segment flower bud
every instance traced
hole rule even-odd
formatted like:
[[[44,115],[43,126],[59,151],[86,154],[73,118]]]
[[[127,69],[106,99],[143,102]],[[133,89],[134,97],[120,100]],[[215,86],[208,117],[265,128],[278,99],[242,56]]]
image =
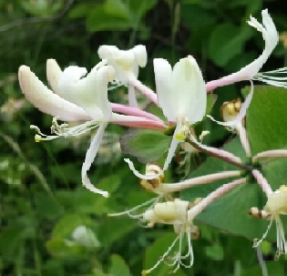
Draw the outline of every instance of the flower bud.
[[[224,102],[222,106],[220,112],[221,110],[221,115],[224,121],[227,122],[234,120],[236,118],[240,111],[241,105],[241,101],[238,97],[238,99],[232,101],[226,102]]]
[[[164,175],[162,174],[153,179],[147,180],[146,179],[142,179],[140,180],[140,184],[145,190],[149,191],[154,192],[154,190],[162,185],[164,180]],[[147,176],[157,175],[158,174],[162,171],[159,165],[150,163],[146,165],[146,169],[145,174]]]
[[[287,186],[283,185],[281,187],[272,194],[269,196],[266,204],[264,208],[265,211],[269,213],[274,213],[287,214]]]

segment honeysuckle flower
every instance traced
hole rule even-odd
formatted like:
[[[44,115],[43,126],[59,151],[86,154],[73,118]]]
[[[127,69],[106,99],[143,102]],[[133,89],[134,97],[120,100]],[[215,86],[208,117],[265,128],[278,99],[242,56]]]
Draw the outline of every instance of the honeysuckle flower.
[[[263,38],[265,42],[265,46],[263,51],[261,55],[250,64],[242,68],[237,72],[217,80],[214,80],[207,83],[206,86],[207,91],[211,91],[218,87],[219,87],[235,83],[240,81],[249,80],[251,83],[251,90],[244,103],[241,108],[240,112],[236,118],[232,121],[226,122],[216,122],[222,125],[231,127],[235,125],[243,119],[246,114],[246,111],[250,104],[253,96],[253,85],[252,80],[258,80],[275,85],[275,82],[271,82],[271,77],[264,78],[264,74],[257,74],[263,65],[267,60],[278,43],[279,39],[278,33],[276,29],[275,25],[272,19],[269,14],[267,9],[262,11],[262,24],[257,21],[254,17],[250,16],[250,20],[247,23],[262,33]],[[287,71],[285,67],[283,70]]]
[[[277,257],[284,253],[285,255],[287,252],[287,245],[285,237],[284,228],[281,220],[280,215],[286,215],[287,213],[287,187],[283,184],[280,188],[273,193],[268,196],[267,202],[264,208],[265,213],[267,214],[263,217],[271,221],[270,222],[266,231],[261,239],[254,244],[254,247],[256,247],[264,240],[268,233],[273,223],[274,220],[276,224],[277,242],[277,248],[278,250],[276,256]]]
[[[98,50],[98,54],[101,59],[108,64],[113,66],[115,70],[115,79],[121,83],[129,86],[129,102],[130,106],[137,107],[137,102],[135,94],[134,87],[130,84],[130,80],[137,79],[139,71],[139,67],[145,67],[147,62],[147,53],[145,45],[138,45],[129,50],[119,50],[116,46],[106,45],[101,45]]]
[[[267,60],[274,49],[278,43],[279,39],[278,33],[276,29],[275,25],[272,19],[269,14],[267,8],[261,12],[262,16],[262,24],[257,21],[254,17],[250,16],[250,20],[246,22],[251,26],[255,28],[258,31],[262,33],[262,36],[265,42],[265,46],[263,51],[261,55],[256,59],[248,65],[242,68],[237,72],[230,75],[224,77],[220,79],[207,82],[206,87],[207,91],[211,91],[218,87],[219,87],[235,83],[236,82],[247,80],[258,79],[256,75]]]
[[[62,72],[56,68],[54,75],[49,72],[50,75],[49,80],[57,93],[55,94],[45,86],[27,66],[22,65],[19,69],[19,80],[21,88],[27,99],[36,107],[43,112],[56,117],[53,119],[52,132],[56,135],[48,136],[43,134],[38,127],[32,126],[39,133],[35,137],[36,141],[56,139],[60,136],[66,137],[77,136],[89,132],[93,129],[97,128],[97,132],[94,136],[90,146],[87,151],[85,160],[82,167],[82,181],[85,187],[93,192],[101,194],[107,198],[108,192],[97,189],[90,181],[87,174],[100,146],[106,126],[110,122],[133,127],[142,127],[160,129],[164,128],[163,122],[135,116],[128,116],[117,114],[112,112],[112,106],[107,97],[107,90],[108,82],[114,79],[114,70],[112,66],[103,66],[101,63],[92,69],[88,75],[86,68],[71,66],[67,68]],[[72,127],[67,124],[58,124],[58,119],[66,121],[77,121],[81,120],[86,121],[82,124]]]
[[[162,170],[165,171],[170,163],[179,143],[183,142],[193,134],[190,131],[190,126],[202,120],[205,115],[207,98],[204,81],[199,67],[196,61],[193,57],[189,56],[186,58],[180,59],[180,61],[176,63],[173,69],[165,59],[154,59],[154,64],[155,78],[158,97],[158,103],[168,121],[176,124],[171,144]],[[148,176],[141,174],[135,169],[133,164],[129,159],[125,159],[133,173],[140,178],[147,179],[152,179],[152,176]]]
[[[58,86],[59,86],[59,82],[63,74],[63,73],[60,67],[56,61],[56,60],[52,59],[48,59],[46,65],[46,71],[47,79],[54,93],[55,93],[65,98],[65,95],[62,95],[61,91],[59,91]],[[112,108],[113,112],[122,113],[128,115],[143,117],[152,120],[156,121],[161,121],[158,117],[150,113],[144,111],[137,108],[131,107],[116,103],[111,103]],[[96,65],[99,67],[104,66],[107,62],[103,61]]]
[[[182,266],[189,268],[193,265],[194,259],[192,244],[191,239],[192,233],[198,232],[198,228],[190,221],[187,220],[187,212],[189,208],[190,204],[188,201],[184,201],[179,199],[175,199],[174,201],[169,201],[162,203],[157,203],[153,208],[146,211],[143,216],[144,221],[148,223],[148,227],[153,227],[157,223],[173,225],[175,233],[179,236],[176,238],[161,257],[152,268],[142,271],[142,275],[146,275],[158,267],[160,263],[164,261],[170,266],[175,267],[174,272],[175,272]],[[183,242],[185,236],[188,246],[187,253],[182,256],[184,247]],[[176,245],[178,243],[178,248],[173,256],[169,256]],[[187,264],[183,263],[183,260],[188,260]]]

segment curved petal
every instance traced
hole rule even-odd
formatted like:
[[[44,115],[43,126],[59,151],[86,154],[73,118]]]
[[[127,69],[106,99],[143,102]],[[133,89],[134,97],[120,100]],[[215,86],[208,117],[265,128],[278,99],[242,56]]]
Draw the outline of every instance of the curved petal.
[[[176,116],[177,115],[174,111],[172,107],[172,101],[174,97],[173,92],[177,92],[176,91],[172,91],[171,87],[171,83],[172,69],[170,65],[167,60],[161,58],[157,58],[153,60],[155,77],[156,86],[156,90],[158,97],[158,103],[160,107],[161,107],[166,118],[170,121],[176,122]]]
[[[184,118],[187,117],[191,124],[195,123],[202,120],[205,114],[206,109],[207,97],[206,93],[205,84],[201,71],[196,61],[191,55],[186,58],[180,59],[180,61],[176,63],[173,69],[171,80],[171,87],[173,97],[171,102],[173,109],[176,113],[178,117]]]
[[[86,188],[92,192],[100,194],[105,197],[109,197],[109,193],[106,191],[101,190],[95,187],[90,181],[87,174],[96,156],[102,140],[104,133],[105,129],[107,125],[108,124],[104,123],[99,126],[99,128],[95,136],[92,141],[88,150],[87,149],[85,160],[82,166],[82,172],[81,170],[83,184]]]
[[[131,49],[135,56],[135,58],[137,62],[137,64],[141,67],[145,67],[147,63],[147,51],[145,46],[143,45],[138,45],[136,46]]]
[[[217,80],[212,81],[207,83],[206,88],[208,92],[218,87],[227,85],[244,80],[249,80],[253,78],[257,74],[272,52],[277,44],[279,39],[277,30],[272,19],[268,13],[268,9],[262,10],[262,20],[263,24],[260,24],[255,18],[251,17],[247,23],[251,26],[255,28],[262,33],[263,38],[265,42],[265,46],[263,51],[261,55],[251,63],[241,69],[237,72]]]
[[[212,116],[208,115],[206,116],[210,118],[210,119],[223,126],[230,127],[234,127],[243,120],[243,119],[246,115],[247,110],[250,104],[253,97],[254,92],[254,88],[253,83],[254,82],[250,81],[251,85],[251,88],[249,93],[245,100],[245,101],[241,106],[240,111],[236,117],[236,118],[230,121],[225,122],[221,122],[214,119]]]
[[[46,63],[46,76],[49,84],[53,91],[54,92],[59,95],[58,87],[59,81],[62,75],[62,71],[55,59],[48,59]]]
[[[59,83],[59,91],[62,93],[69,93],[69,97],[71,101],[84,109],[93,119],[98,120],[107,119],[111,116],[112,108],[107,96],[108,91],[107,90],[108,82],[112,80],[114,76],[114,69],[110,66],[105,66],[101,67],[95,66],[91,71],[86,77],[82,78],[85,73],[85,68],[75,66],[71,66],[66,68],[63,73]]]
[[[21,89],[28,101],[37,108],[41,111],[47,114],[58,117],[62,120],[67,121],[86,120],[90,120],[91,118],[83,109],[79,107],[74,104],[63,99],[59,96],[55,94],[44,85],[30,69],[28,66],[22,65],[19,69],[18,76]]]
[[[98,50],[98,54],[101,59],[107,60],[108,64],[114,67],[115,71],[116,79],[125,84],[128,84],[131,78],[137,78],[139,70],[139,64],[140,62],[143,66],[146,62],[146,58],[144,52],[143,46],[141,45],[137,46],[132,49],[128,50],[119,50],[116,46],[106,45],[101,45]]]

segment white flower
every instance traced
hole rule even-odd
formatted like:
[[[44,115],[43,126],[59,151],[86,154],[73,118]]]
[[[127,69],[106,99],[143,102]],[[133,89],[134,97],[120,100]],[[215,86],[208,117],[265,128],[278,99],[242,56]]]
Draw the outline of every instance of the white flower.
[[[188,137],[194,139],[190,130],[190,126],[202,120],[205,115],[207,98],[206,94],[205,85],[202,74],[196,61],[193,57],[189,56],[176,63],[173,69],[165,59],[154,59],[154,66],[156,85],[159,105],[162,109],[165,116],[169,122],[174,122],[176,125],[172,140],[163,169],[164,172],[170,163],[179,143],[184,142]],[[140,174],[134,167],[133,163],[129,159],[125,159],[131,170],[140,178],[147,179],[151,179],[154,177]],[[157,176],[163,173],[161,172]]]
[[[114,79],[115,72],[112,66],[108,65],[106,67],[102,61],[97,65],[87,74],[86,68],[71,66],[67,68],[62,72],[56,61],[51,59],[47,61],[47,77],[50,84],[55,93],[46,87],[28,67],[23,65],[19,69],[19,81],[22,90],[29,102],[30,102],[41,111],[50,115],[54,116],[53,123],[51,129],[54,135],[48,136],[42,133],[38,127],[32,126],[39,133],[35,137],[36,142],[64,137],[77,136],[88,133],[93,129],[98,128],[96,135],[93,138],[82,167],[82,179],[84,186],[93,192],[101,194],[106,197],[109,196],[107,192],[98,189],[92,185],[87,175],[87,172],[96,156],[102,140],[106,126],[110,122],[126,126],[135,127],[141,127],[155,129],[162,129],[165,125],[160,121],[139,116],[128,116],[112,112],[112,104],[108,101],[107,90],[108,83]],[[58,124],[59,119],[65,121],[86,121],[79,125],[71,127],[67,124]]]
[[[85,68],[74,66],[67,67],[61,74],[53,64],[55,70],[49,71],[49,76],[51,76],[51,72],[57,72],[49,79],[59,95],[55,94],[50,90],[31,72],[29,67],[23,65],[19,69],[19,79],[21,88],[26,97],[31,103],[42,111],[56,117],[53,121],[52,131],[57,135],[46,137],[47,141],[61,136],[67,137],[80,135],[98,127],[97,133],[92,140],[90,147],[87,151],[85,160],[82,167],[82,181],[85,187],[93,192],[101,194],[107,198],[108,192],[96,188],[89,180],[87,173],[96,155],[103,137],[105,129],[112,116],[112,109],[107,97],[107,86],[109,81],[113,80],[114,76],[114,69],[110,66],[95,66],[88,75]],[[57,118],[64,120],[86,120],[87,122],[75,127],[70,127],[66,124],[60,125],[57,122]],[[36,136],[36,141],[44,140],[43,135],[37,127],[33,127],[41,134]]]
[[[128,93],[129,105],[133,107],[138,107],[137,99],[135,94],[134,87],[130,82],[137,79],[139,72],[139,67],[145,67],[147,62],[147,53],[145,45],[138,45],[129,50],[120,50],[115,46],[107,45],[103,45],[99,47],[98,52],[99,57],[103,60],[103,62],[108,64],[114,67],[115,71],[115,78],[118,83],[115,87],[116,87],[120,84],[128,85]]]
[[[228,85],[238,81],[257,79],[256,75],[267,60],[278,43],[279,39],[278,33],[276,29],[275,25],[272,19],[269,14],[267,9],[262,11],[262,24],[257,21],[254,17],[250,16],[250,20],[246,22],[263,34],[262,35],[265,42],[265,46],[263,51],[261,55],[256,59],[248,65],[242,68],[237,72],[217,80],[214,80],[207,83],[207,90],[210,91],[218,87]]]
[[[170,266],[175,266],[174,273],[182,266],[189,268],[193,265],[194,258],[193,253],[191,238],[191,236],[199,237],[198,233],[199,231],[197,227],[187,220],[187,213],[189,208],[190,202],[177,199],[173,200],[175,201],[170,201],[162,203],[157,203],[153,208],[146,211],[143,216],[143,219],[148,222],[148,227],[153,227],[155,223],[160,223],[173,225],[175,233],[178,235],[177,237],[168,248],[161,258],[157,261],[155,265],[151,268],[142,272],[142,275],[145,275],[157,268],[160,263],[164,261]],[[183,247],[184,249],[183,240],[185,236],[187,241],[188,246],[188,250],[186,254],[182,255]],[[178,244],[178,249],[173,256],[169,256],[176,244]],[[188,264],[182,262],[187,259],[189,259]]]
[[[147,62],[147,56],[146,47],[143,45],[138,45],[129,50],[120,50],[115,46],[107,45],[103,45],[99,47],[98,52],[99,57],[104,60],[108,64],[113,66],[115,70],[115,78],[119,81],[124,84],[128,84],[131,77],[132,78],[137,78],[139,71],[139,67],[145,67]]]
[[[283,185],[280,188],[273,193],[268,196],[268,199],[266,204],[264,208],[264,210],[266,213],[265,217],[269,220],[271,220],[271,221],[266,231],[261,239],[257,242],[254,245],[256,248],[267,235],[274,220],[276,224],[277,242],[277,259],[282,253],[287,254],[287,245],[285,237],[284,228],[282,222],[280,218],[280,215],[286,215],[287,213],[287,187]]]
[[[211,81],[206,84],[207,91],[210,91],[218,87],[219,87],[235,83],[240,81],[249,80],[251,83],[251,90],[242,106],[240,111],[238,115],[234,120],[226,122],[221,122],[214,120],[211,116],[207,116],[219,124],[225,126],[229,127],[233,127],[241,121],[245,116],[252,99],[254,90],[252,80],[259,80],[264,81],[268,83],[268,77],[265,81],[262,74],[257,74],[261,68],[267,60],[278,43],[279,39],[278,33],[275,26],[273,21],[269,14],[267,9],[262,11],[262,24],[257,21],[254,17],[250,16],[250,20],[246,22],[263,34],[262,35],[265,42],[265,46],[263,51],[261,55],[256,59],[248,65],[242,68],[237,72],[224,77],[220,79]]]

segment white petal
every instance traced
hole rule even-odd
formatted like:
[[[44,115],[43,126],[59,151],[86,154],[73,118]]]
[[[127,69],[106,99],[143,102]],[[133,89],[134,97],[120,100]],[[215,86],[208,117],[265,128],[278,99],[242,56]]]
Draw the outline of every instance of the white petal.
[[[143,45],[138,45],[136,46],[131,49],[133,52],[135,56],[137,62],[140,67],[145,67],[147,63],[147,54],[146,47]]]
[[[240,111],[234,120],[226,122],[222,122],[215,120],[212,116],[208,115],[206,116],[210,118],[210,119],[223,126],[231,127],[235,127],[237,124],[241,122],[246,115],[247,110],[250,104],[253,97],[254,89],[253,83],[254,82],[250,81],[251,85],[251,88],[249,93],[245,100],[245,101],[241,106]]]
[[[177,115],[174,111],[172,107],[172,103],[173,95],[172,96],[173,91],[171,89],[171,81],[172,69],[170,65],[167,60],[159,58],[153,59],[155,77],[157,96],[158,94],[158,101],[159,105],[162,109],[165,116],[169,121],[171,121],[175,122],[177,119],[176,115]]]
[[[83,78],[81,78],[85,73],[85,68],[78,67],[74,66],[69,66],[71,67],[66,68],[63,73],[59,83],[59,91],[62,93],[69,93],[69,97],[71,101],[81,107],[94,119],[98,120],[109,119],[112,111],[110,102],[108,101],[107,94],[107,90],[108,82],[112,80],[114,76],[114,69],[110,66],[105,66],[101,67],[95,66],[87,76]]]
[[[55,59],[48,59],[46,63],[46,76],[50,86],[55,93],[58,94],[59,94],[58,89],[58,84],[60,79],[62,75],[62,71]]]
[[[101,59],[107,60],[108,64],[114,67],[115,71],[115,78],[124,84],[128,84],[131,77],[132,78],[137,78],[139,70],[139,63],[143,65],[145,64],[146,58],[144,55],[143,45],[139,45],[139,48],[135,47],[129,50],[120,50],[115,46],[105,45],[101,45],[98,50],[98,54]]]
[[[102,140],[103,138],[104,132],[107,125],[106,123],[100,125],[95,136],[92,141],[88,150],[87,149],[85,160],[82,166],[82,181],[84,186],[91,191],[95,193],[98,193],[104,196],[104,197],[108,197],[109,195],[107,191],[104,191],[97,188],[91,183],[88,177],[87,173],[91,166],[91,165],[94,160],[96,156]]]
[[[107,45],[101,45],[98,50],[98,54],[101,59],[114,59],[118,58],[119,49],[115,46]]]
[[[261,55],[250,64],[242,68],[237,72],[217,80],[212,81],[207,83],[206,88],[208,92],[218,87],[227,85],[244,80],[249,80],[253,78],[259,71],[263,65],[267,60],[277,44],[279,39],[277,30],[272,19],[268,13],[267,9],[262,11],[262,20],[263,24],[260,24],[255,18],[251,17],[249,22],[247,23],[251,26],[255,28],[262,33],[263,38],[265,42],[265,46],[263,51]]]
[[[191,124],[195,123],[202,120],[205,114],[206,109],[207,97],[204,80],[202,74],[196,61],[193,57],[189,56],[182,59],[176,63],[173,69],[171,82],[173,95],[171,103],[175,112],[176,112],[177,116],[182,118],[187,117]]]
[[[22,91],[29,102],[41,111],[45,113],[50,115],[59,117],[59,119],[66,121],[86,120],[90,120],[91,118],[83,109],[79,107],[74,104],[63,99],[59,96],[55,94],[44,85],[37,77],[33,72],[31,72],[29,67],[23,65],[20,66],[18,74],[20,86]]]

